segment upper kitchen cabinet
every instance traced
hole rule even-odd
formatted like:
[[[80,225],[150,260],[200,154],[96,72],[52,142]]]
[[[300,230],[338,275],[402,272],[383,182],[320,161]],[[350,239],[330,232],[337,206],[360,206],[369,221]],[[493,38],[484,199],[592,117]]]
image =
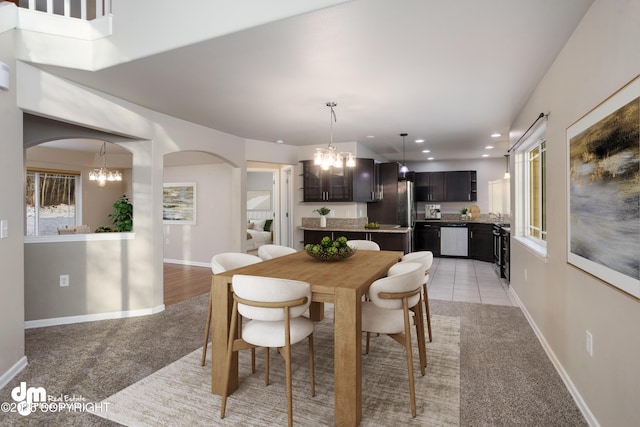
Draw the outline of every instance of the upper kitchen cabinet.
[[[444,201],[444,176],[445,172],[420,172],[415,174],[415,195],[416,201],[423,201],[427,202],[434,201]]]
[[[416,173],[416,181],[415,185],[416,201],[429,202],[442,202],[477,201],[477,192],[476,171],[447,171],[445,172],[422,172]]]
[[[345,167],[339,168],[332,167],[325,171],[311,160],[303,161],[303,201],[308,202],[328,201],[341,202],[365,202],[374,200],[375,184],[375,174],[374,163],[372,159],[363,159],[357,158],[355,168],[349,168]]]
[[[477,201],[477,184],[476,171],[451,171],[444,174],[445,181],[444,188],[445,188],[444,201]]]

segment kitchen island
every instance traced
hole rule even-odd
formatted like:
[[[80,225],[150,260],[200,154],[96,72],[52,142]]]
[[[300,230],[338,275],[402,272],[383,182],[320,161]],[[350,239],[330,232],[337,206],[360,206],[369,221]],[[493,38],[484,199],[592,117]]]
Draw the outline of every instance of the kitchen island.
[[[399,251],[406,253],[411,252],[412,232],[412,228],[408,227],[402,227],[395,225],[382,225],[378,228],[351,227],[345,226],[333,226],[323,228],[311,225],[304,225],[300,227],[304,232],[304,244],[319,244],[323,237],[327,236],[334,240],[338,237],[343,236],[350,240],[368,240],[376,242],[382,250]]]

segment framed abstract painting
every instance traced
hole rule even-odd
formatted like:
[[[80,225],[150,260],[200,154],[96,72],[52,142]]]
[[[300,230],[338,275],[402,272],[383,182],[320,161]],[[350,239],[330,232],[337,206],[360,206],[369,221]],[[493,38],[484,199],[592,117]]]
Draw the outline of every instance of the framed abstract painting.
[[[190,182],[186,183],[163,183],[163,222],[166,224],[196,224],[196,182]]]
[[[568,169],[568,262],[636,298],[640,297],[640,75],[572,125],[567,129]]]

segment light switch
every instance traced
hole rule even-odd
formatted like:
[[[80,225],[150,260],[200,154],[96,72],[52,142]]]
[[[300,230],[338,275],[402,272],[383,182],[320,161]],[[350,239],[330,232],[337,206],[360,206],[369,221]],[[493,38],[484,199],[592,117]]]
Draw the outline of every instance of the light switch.
[[[7,238],[8,236],[8,220],[1,220],[0,223],[0,238]]]

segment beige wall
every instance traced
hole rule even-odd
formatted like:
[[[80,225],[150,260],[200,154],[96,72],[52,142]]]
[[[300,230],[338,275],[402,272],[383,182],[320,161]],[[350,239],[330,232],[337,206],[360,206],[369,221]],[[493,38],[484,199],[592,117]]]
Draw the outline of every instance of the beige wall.
[[[229,243],[232,239],[232,230],[224,225],[231,222],[231,212],[228,208],[237,195],[230,192],[231,178],[230,165],[222,163],[213,164],[169,167],[164,167],[164,182],[196,182],[197,201],[196,224],[190,225],[184,224],[164,224],[164,261],[182,263],[193,265],[210,266],[211,257],[215,254],[231,250]]]
[[[23,323],[24,319],[23,234],[23,189],[21,184],[23,179],[22,115],[16,104],[16,96],[15,61],[13,53],[14,36],[12,31],[0,33],[0,61],[8,65],[10,69],[10,89],[6,91],[0,90],[0,153],[0,220],[8,220],[8,237],[0,240],[0,387],[26,364]]]
[[[547,129],[547,182],[551,184],[548,196],[548,258],[546,262],[512,239],[511,284],[561,367],[588,416],[603,426],[640,426],[640,403],[638,391],[640,386],[640,303],[567,263],[567,194],[566,190],[567,170],[566,128],[640,73],[640,0],[596,0],[513,124],[513,134],[521,134],[541,112],[550,113]],[[593,334],[593,357],[586,353],[586,330]]]

